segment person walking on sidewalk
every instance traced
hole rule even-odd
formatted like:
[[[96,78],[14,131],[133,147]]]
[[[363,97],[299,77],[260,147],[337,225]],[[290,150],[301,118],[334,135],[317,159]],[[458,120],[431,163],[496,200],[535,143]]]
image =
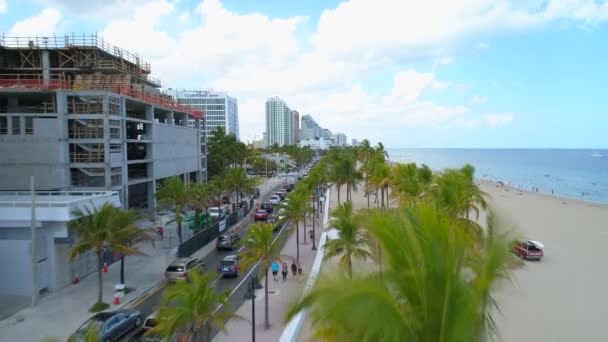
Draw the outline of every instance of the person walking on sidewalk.
[[[288,266],[286,262],[284,262],[282,266],[282,273],[283,281],[284,283],[287,279],[288,271]]]
[[[273,281],[277,282],[278,281],[277,276],[279,268],[279,265],[277,261],[276,260],[272,263],[271,267],[273,276]]]
[[[296,261],[294,260],[292,260],[291,268],[292,274],[294,278],[297,276],[297,268]]]
[[[302,263],[300,263],[302,262],[298,263],[298,274],[299,278],[302,278],[303,269],[302,267]]]

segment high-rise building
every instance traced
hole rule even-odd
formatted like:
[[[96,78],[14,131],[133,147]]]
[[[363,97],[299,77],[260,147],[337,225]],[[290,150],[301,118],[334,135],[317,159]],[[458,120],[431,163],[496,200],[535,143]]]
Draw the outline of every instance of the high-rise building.
[[[207,136],[211,135],[219,127],[223,127],[227,134],[234,134],[238,140],[239,138],[238,105],[237,100],[224,92],[216,92],[209,90],[176,90],[175,95],[179,104],[204,113],[206,121],[206,132]]]
[[[320,131],[320,137],[321,137],[327,140],[331,140],[333,139],[333,135],[331,131],[332,130],[330,130],[326,128],[322,128]]]
[[[314,150],[326,150],[330,148],[330,147],[334,145],[332,141],[331,140],[327,140],[323,138],[317,138],[315,139],[308,139],[300,140],[298,144],[301,147],[309,147]]]
[[[351,145],[354,146],[358,146],[359,144],[358,140],[353,138],[351,142]]]
[[[289,145],[294,143],[294,121],[293,123],[294,116],[291,110],[281,98],[277,97],[272,97],[267,100],[265,106],[266,131],[267,137],[267,146],[272,146],[275,144],[282,146]]]
[[[317,139],[320,137],[320,127],[312,117],[309,113],[302,116],[301,122],[301,126],[299,136],[300,140],[304,140]]]
[[[292,144],[297,144],[297,143],[300,139],[299,135],[300,129],[300,116],[298,111],[294,110],[292,111],[293,119],[293,140]]]
[[[346,146],[347,144],[347,138],[345,134],[343,133],[335,133],[337,134],[333,134],[333,136],[334,144],[337,146]]]

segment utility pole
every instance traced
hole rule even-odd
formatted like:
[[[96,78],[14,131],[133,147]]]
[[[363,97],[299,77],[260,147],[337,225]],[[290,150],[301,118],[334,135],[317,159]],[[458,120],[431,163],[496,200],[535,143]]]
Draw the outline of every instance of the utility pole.
[[[31,212],[31,256],[32,278],[32,306],[37,306],[39,301],[38,278],[37,265],[38,263],[36,253],[36,221],[35,208],[36,204],[35,185],[35,180],[34,176],[31,176],[31,195],[32,199]]]
[[[312,234],[312,250],[317,250],[315,239],[315,220],[316,220],[314,212],[315,211],[314,202],[315,202],[313,199],[313,210],[312,221],[313,225]]]

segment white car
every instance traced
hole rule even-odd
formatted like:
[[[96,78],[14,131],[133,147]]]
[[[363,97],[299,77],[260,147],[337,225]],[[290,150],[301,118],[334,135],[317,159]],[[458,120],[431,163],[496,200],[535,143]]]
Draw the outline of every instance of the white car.
[[[269,200],[270,203],[274,205],[278,205],[279,204],[281,199],[279,195],[272,195]]]
[[[227,214],[225,209],[220,207],[209,207],[207,211],[208,211],[209,215],[214,218],[223,219],[226,215]]]

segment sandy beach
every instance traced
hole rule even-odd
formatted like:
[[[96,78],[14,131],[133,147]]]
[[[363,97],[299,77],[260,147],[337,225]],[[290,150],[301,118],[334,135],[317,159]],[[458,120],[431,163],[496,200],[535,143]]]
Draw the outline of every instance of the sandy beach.
[[[493,205],[499,213],[510,219],[522,236],[542,242],[545,246],[545,256],[541,262],[526,262],[524,267],[515,271],[512,285],[506,284],[495,294],[503,314],[495,314],[502,341],[608,341],[608,330],[604,325],[604,320],[608,313],[608,296],[605,291],[608,285],[608,276],[605,265],[608,257],[608,206],[595,204],[530,192],[521,192],[512,188],[500,188],[495,182],[480,182],[481,189],[491,196]]]
[[[608,315],[608,273],[604,264],[608,259],[608,206],[566,199],[499,186],[495,182],[479,181],[480,187],[490,195],[492,204],[499,214],[506,219],[521,236],[542,242],[545,246],[545,258],[539,262],[526,262],[524,267],[513,272],[513,284],[505,283],[495,294],[503,314],[495,313],[501,341],[608,341],[608,329],[604,325],[604,320]],[[353,192],[354,208],[366,208],[367,202],[362,191]],[[335,207],[336,193],[332,191],[331,207]],[[366,265],[373,267],[370,262],[357,262],[360,266]],[[323,271],[333,270],[331,261]],[[345,190],[342,186],[341,199],[345,198]],[[479,220],[486,220],[483,214]]]

